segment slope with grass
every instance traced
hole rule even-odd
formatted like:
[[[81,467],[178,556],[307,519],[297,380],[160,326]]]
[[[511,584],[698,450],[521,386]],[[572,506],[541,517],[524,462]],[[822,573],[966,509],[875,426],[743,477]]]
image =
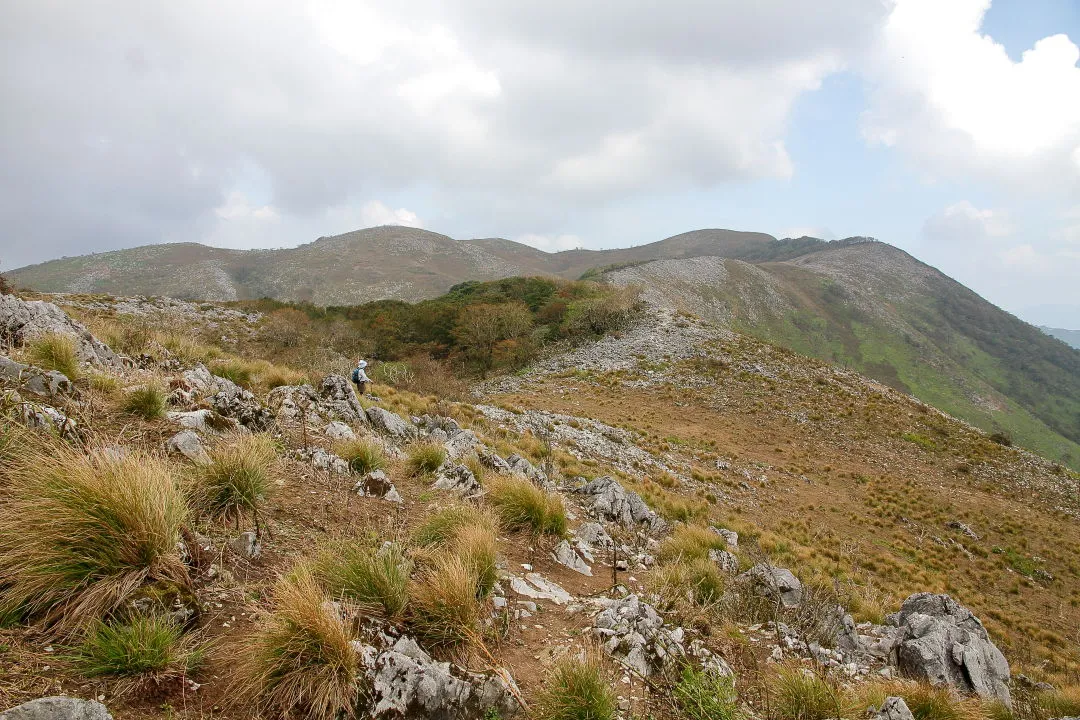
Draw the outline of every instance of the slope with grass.
[[[834,243],[790,260],[752,265],[736,260],[713,258],[662,261],[609,273],[615,283],[642,285],[650,298],[669,307],[682,308],[767,341],[859,371],[992,432],[999,431],[1022,446],[1080,468],[1080,354],[984,300],[970,290],[896,248],[877,242]]]

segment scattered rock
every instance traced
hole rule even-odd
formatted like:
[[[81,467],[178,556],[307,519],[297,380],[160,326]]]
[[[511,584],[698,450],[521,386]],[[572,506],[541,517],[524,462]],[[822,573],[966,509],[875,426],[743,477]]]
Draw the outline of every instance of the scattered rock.
[[[211,459],[205,450],[199,437],[193,430],[183,430],[167,440],[166,448],[168,452],[181,455],[197,465],[203,466],[211,464]]]
[[[400,442],[406,442],[416,437],[416,428],[399,416],[379,406],[371,406],[366,411],[368,420],[378,431]]]
[[[206,434],[216,434],[240,428],[239,424],[236,420],[222,416],[209,409],[201,409],[199,410],[182,412],[178,411],[170,411],[167,415],[169,420],[175,422],[184,428],[197,431]]]
[[[261,553],[261,545],[258,540],[256,533],[251,531],[243,533],[238,537],[228,542],[229,548],[238,555],[246,559],[251,560],[258,558]]]
[[[571,546],[568,541],[562,540],[556,546],[551,554],[552,559],[562,565],[583,575],[592,577],[592,572],[590,567],[578,554]]]
[[[216,394],[209,398],[209,402],[218,413],[223,416],[233,418],[240,424],[255,432],[268,430],[272,425],[274,418],[273,413],[260,405],[253,394],[249,391],[224,378],[217,378],[218,383],[221,387]]]
[[[456,492],[464,497],[470,497],[480,493],[482,489],[480,484],[466,465],[454,465],[449,467],[443,467],[437,472],[436,479],[433,485],[433,489]]]
[[[603,476],[590,481],[575,491],[592,497],[591,510],[601,518],[613,520],[626,527],[631,527],[636,524],[644,524],[654,531],[659,531],[667,525],[657,514],[650,509],[637,493],[627,490],[613,478],[609,476]]]
[[[981,538],[971,527],[964,523],[953,520],[955,521],[950,521],[945,524],[946,527],[960,532],[971,539],[978,540]]]
[[[317,469],[336,473],[342,475],[347,475],[350,471],[348,463],[342,458],[319,447],[307,449],[301,449],[296,451],[296,456],[302,460],[308,461]]]
[[[360,496],[380,498],[395,503],[402,503],[403,499],[398,492],[396,488],[385,473],[381,470],[376,470],[366,474],[361,480],[356,483],[354,489]]]
[[[49,371],[20,363],[0,354],[0,379],[4,379],[15,385],[19,391],[26,392],[44,397],[71,396],[76,394],[76,390],[73,384],[66,375],[56,371]]]
[[[756,591],[766,596],[774,599],[778,597],[783,607],[790,609],[800,606],[802,599],[802,584],[789,569],[779,568],[766,564],[759,564],[739,576],[740,580],[749,584]]]
[[[723,537],[729,549],[738,549],[738,533],[734,531],[722,528],[710,527],[714,532]]]
[[[572,600],[572,596],[557,584],[534,572],[528,572],[524,579],[517,577],[511,577],[510,582],[511,590],[520,595],[533,599],[546,599],[558,605],[567,604]]]
[[[105,706],[95,701],[63,696],[54,696],[33,700],[0,713],[0,720],[113,720],[111,715]],[[0,295],[0,298],[9,297]]]
[[[1012,705],[1009,688],[1010,672],[1007,660],[993,643],[979,619],[949,596],[929,593],[918,593],[907,598],[901,606],[897,623],[903,632],[897,650],[897,667],[902,674],[940,686],[947,685],[966,693],[975,693],[984,698],[1000,700],[1007,705]]]
[[[477,448],[477,455],[482,464],[501,474],[510,474],[510,468],[506,461],[493,451],[486,447],[481,446]]]
[[[380,652],[372,646],[360,646],[359,651],[371,685],[371,717],[382,718],[449,720],[484,717],[491,709],[499,717],[511,717],[519,708],[514,696],[517,689],[509,675],[472,673],[446,662],[436,662],[409,637],[401,637],[389,648]]]
[[[48,429],[57,432],[61,437],[70,438],[78,436],[78,426],[76,421],[57,409],[49,405],[24,402],[20,401],[16,408],[16,416],[24,425]]]
[[[600,552],[609,553],[614,550],[616,544],[601,524],[593,521],[582,525],[575,532],[574,545],[579,553],[589,562],[595,562],[595,555]]]
[[[320,409],[324,410],[328,415],[352,425],[365,424],[367,420],[364,410],[354,392],[348,379],[340,375],[327,375],[321,382],[319,392],[321,398]]]
[[[605,651],[638,674],[647,677],[660,670],[675,659],[686,655],[682,644],[684,633],[682,628],[668,628],[655,608],[644,602],[636,595],[629,595],[619,600],[614,601],[595,618],[594,633],[601,638]]]
[[[450,433],[444,444],[447,451],[448,458],[456,460],[461,458],[469,454],[475,450],[479,444],[479,442],[474,432],[470,430],[460,430]]]
[[[914,720],[914,717],[903,698],[894,696],[890,696],[885,699],[881,709],[877,712],[875,720]]]
[[[271,408],[280,421],[290,423],[298,422],[302,419],[308,422],[321,422],[323,418],[320,412],[320,397],[310,385],[304,384],[293,386],[280,386],[272,389],[268,394],[266,400],[267,407]]]
[[[48,334],[61,334],[71,337],[75,342],[79,361],[97,366],[120,367],[121,361],[110,348],[92,335],[86,327],[72,319],[56,305],[42,301],[25,301],[13,295],[3,293],[0,297],[0,343],[7,343],[17,347],[25,345],[35,337]]]
[[[332,421],[325,427],[323,431],[327,438],[335,440],[356,440],[356,435],[350,426],[340,421]]]
[[[739,562],[737,557],[729,551],[723,550],[711,550],[708,557],[726,574],[734,575],[738,573],[739,569]]]
[[[538,485],[547,489],[553,489],[553,484],[549,482],[547,475],[542,471],[534,466],[525,458],[518,454],[514,454],[505,459],[511,473],[520,475]]]

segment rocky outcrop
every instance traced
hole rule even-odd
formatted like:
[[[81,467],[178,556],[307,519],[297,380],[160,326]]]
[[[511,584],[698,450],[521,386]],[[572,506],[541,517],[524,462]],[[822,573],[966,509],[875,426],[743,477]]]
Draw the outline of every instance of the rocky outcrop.
[[[470,497],[479,494],[482,490],[481,485],[466,465],[454,465],[448,467],[444,466],[438,470],[434,484],[433,489],[456,492],[464,497]]]
[[[280,421],[288,423],[297,422],[304,418],[310,421],[320,422],[324,419],[318,412],[320,397],[309,384],[292,386],[279,386],[271,390],[266,397],[266,405],[273,411]]]
[[[551,554],[552,559],[556,562],[583,575],[591,577],[592,573],[591,568],[574,549],[567,540],[562,540],[555,547]]]
[[[0,354],[0,378],[15,386],[19,391],[50,398],[58,396],[73,396],[76,391],[74,386],[67,376],[59,372],[46,370],[17,362]]]
[[[13,295],[0,295],[0,344],[23,346],[35,337],[48,334],[59,334],[71,337],[75,342],[79,361],[97,366],[120,367],[121,361],[109,347],[93,336],[85,326],[73,320],[56,305],[42,301],[25,301]]]
[[[550,482],[546,474],[541,470],[533,465],[525,458],[518,454],[512,454],[506,460],[510,472],[521,476],[529,480],[535,484],[547,490],[555,490],[555,484]]]
[[[295,452],[296,456],[299,460],[310,462],[313,467],[320,470],[331,472],[341,475],[349,474],[350,470],[348,463],[342,458],[319,447],[304,449],[300,449]]]
[[[254,395],[249,391],[224,378],[218,378],[221,389],[209,399],[210,404],[220,415],[234,419],[241,425],[255,432],[267,431],[272,426],[274,419],[273,413],[259,404]]]
[[[364,410],[353,390],[349,380],[342,375],[328,375],[321,381],[319,389],[320,407],[330,418],[340,420],[352,425],[363,424],[367,422]]]
[[[985,698],[1011,703],[1009,687],[1010,673],[1008,662],[992,641],[979,619],[949,596],[929,593],[918,593],[907,598],[902,605],[897,619],[901,632],[897,655],[897,666],[901,674],[940,686],[947,685],[965,693],[974,693]]]
[[[94,701],[64,696],[54,696],[33,700],[0,713],[0,720],[112,720],[112,716],[104,705]]]
[[[383,434],[399,442],[406,442],[413,439],[417,436],[417,430],[413,425],[394,413],[378,406],[372,406],[367,409],[366,414],[368,420],[374,428]]]
[[[406,720],[459,720],[484,717],[490,712],[498,717],[509,718],[520,708],[516,699],[517,689],[509,675],[493,673],[473,673],[447,663],[435,661],[410,638],[401,636],[388,648],[381,651],[370,645],[363,645],[358,649],[369,684],[370,717]]]
[[[403,499],[384,471],[380,470],[375,470],[368,473],[355,484],[354,489],[360,496],[380,498],[395,503],[402,503]]]
[[[181,455],[197,465],[203,466],[211,464],[211,459],[205,450],[199,437],[193,430],[183,430],[170,438],[166,443],[166,448],[168,452]]]
[[[749,587],[754,591],[772,600],[778,600],[784,608],[791,609],[799,606],[802,601],[802,587],[801,583],[790,570],[765,564],[758,564],[738,577],[739,582]]]
[[[723,550],[709,550],[709,557],[725,574],[734,575],[738,573],[739,569],[739,562],[737,557],[729,551]]]
[[[174,411],[168,412],[167,416],[169,420],[174,422],[184,428],[206,434],[216,434],[238,429],[240,425],[236,420],[224,417],[211,410],[204,409],[184,412]]]
[[[332,440],[356,440],[356,435],[350,426],[340,421],[332,421],[324,428],[323,433],[328,438]]]
[[[630,595],[613,602],[597,616],[594,622],[594,632],[601,640],[604,650],[624,665],[643,677],[651,675],[685,654],[682,644],[684,637],[683,628],[667,628],[660,614],[650,605],[644,602],[636,595]]]
[[[914,717],[903,698],[892,696],[886,698],[881,709],[875,714],[875,720],[914,720]]]
[[[659,531],[667,525],[657,514],[650,509],[637,493],[627,490],[611,476],[603,476],[591,480],[575,491],[591,497],[589,508],[599,518],[616,521],[623,526],[629,528],[639,524],[646,525],[649,529]]]

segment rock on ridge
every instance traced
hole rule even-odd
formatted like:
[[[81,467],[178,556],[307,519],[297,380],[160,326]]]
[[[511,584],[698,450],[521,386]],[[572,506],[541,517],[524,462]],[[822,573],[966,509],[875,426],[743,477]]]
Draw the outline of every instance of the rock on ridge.
[[[25,301],[13,295],[3,294],[0,298],[0,341],[18,346],[24,345],[36,336],[53,333],[69,336],[76,342],[76,349],[80,361],[97,366],[118,367],[122,364],[116,354],[104,343],[93,336],[85,326],[73,320],[55,304],[42,301]]]
[[[593,497],[590,508],[594,514],[604,519],[613,520],[625,527],[631,527],[638,523],[648,525],[651,530],[660,531],[666,528],[666,523],[654,512],[646,504],[637,493],[627,490],[611,476],[601,476],[590,481],[575,491]]]

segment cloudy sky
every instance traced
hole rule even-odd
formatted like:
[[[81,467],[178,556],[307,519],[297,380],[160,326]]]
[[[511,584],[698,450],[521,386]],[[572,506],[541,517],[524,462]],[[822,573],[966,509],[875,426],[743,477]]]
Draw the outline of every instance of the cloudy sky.
[[[1074,0],[674,0],[548,0],[540,4],[497,0],[226,0],[173,2],[0,0],[0,267],[14,267],[55,257],[159,242],[194,241],[228,247],[281,247],[374,224],[413,224],[458,237],[510,237],[548,250],[635,245],[704,226],[830,238],[869,234],[910,251],[1026,319],[1080,329],[1080,4]]]

